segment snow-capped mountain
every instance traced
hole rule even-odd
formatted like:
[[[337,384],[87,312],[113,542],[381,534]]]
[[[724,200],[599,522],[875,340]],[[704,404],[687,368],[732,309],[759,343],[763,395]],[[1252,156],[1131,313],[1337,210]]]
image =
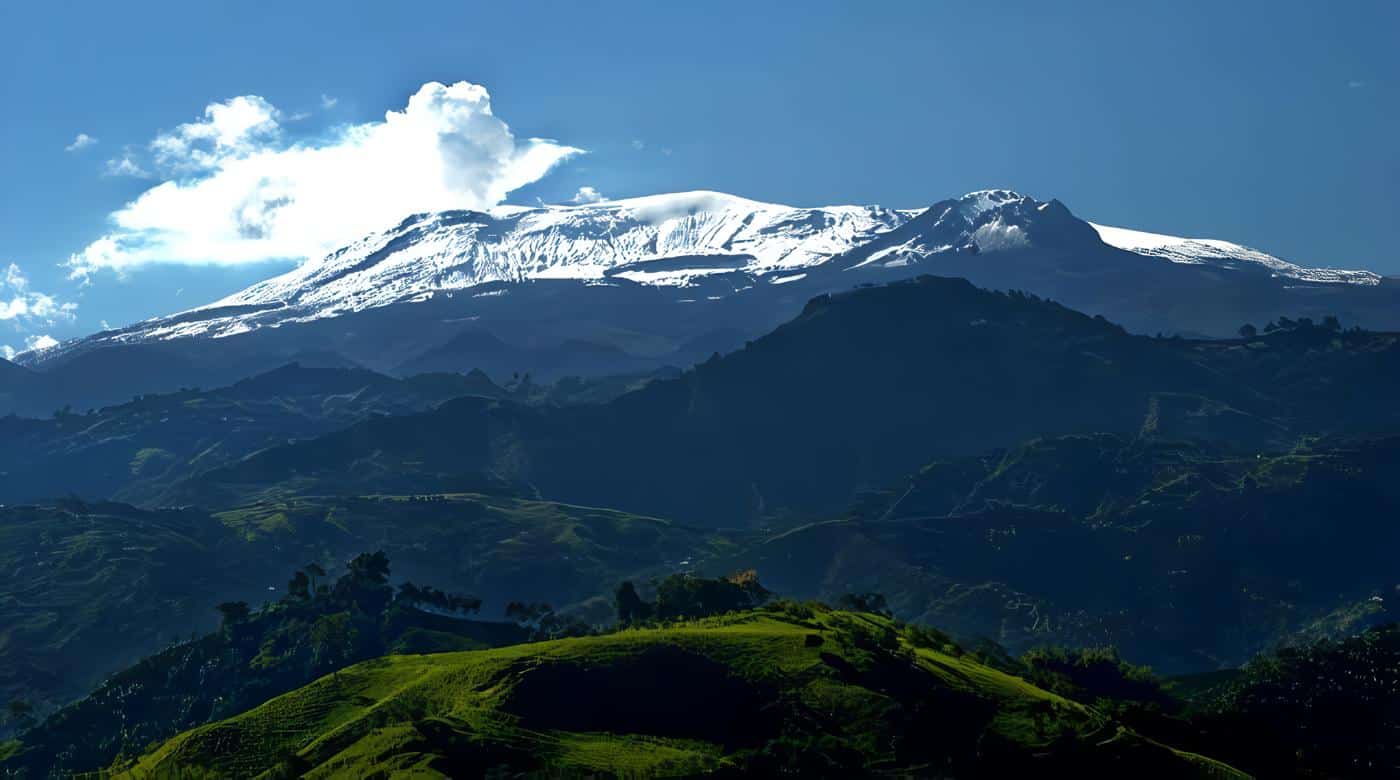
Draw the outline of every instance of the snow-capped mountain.
[[[904,222],[910,214],[874,206],[798,208],[758,202],[714,192],[686,192],[578,206],[506,207],[487,212],[462,211],[414,215],[392,229],[373,234],[323,258],[256,285],[205,308],[282,306],[294,309],[300,317],[327,316],[473,288],[489,282],[521,282],[542,279],[593,281],[620,279],[652,286],[689,287],[708,276],[738,272],[756,277],[786,273],[821,264]]]
[[[1043,203],[1009,190],[986,190],[912,211],[873,206],[790,207],[705,191],[676,193],[585,205],[499,208],[487,212],[459,211],[413,215],[390,229],[369,235],[337,251],[209,305],[113,334],[120,341],[235,335],[270,325],[321,319],[388,305],[461,295],[502,294],[503,289],[472,291],[489,283],[519,283],[535,280],[572,280],[588,284],[627,282],[654,287],[703,288],[707,296],[739,293],[755,285],[788,283],[834,266],[853,274],[832,281],[843,286],[864,281],[862,271],[887,277],[900,268],[939,274],[939,256],[976,255],[1069,245],[1090,250],[1098,242],[1149,257],[1224,270],[1259,272],[1310,283],[1379,284],[1380,276],[1370,272],[1304,268],[1252,249],[1222,241],[1171,237],[1081,222],[1056,201]]]
[[[1400,330],[1400,284],[1369,272],[1304,267],[1230,242],[1167,236],[1087,223],[1057,200],[1040,201],[1009,190],[986,190],[912,210],[869,206],[791,207],[702,190],[591,204],[422,213],[212,304],[19,356],[18,363],[43,371],[87,362],[102,369],[70,370],[76,389],[124,362],[117,351],[131,349],[152,379],[119,390],[126,395],[188,384],[220,382],[310,355],[401,373],[479,368],[498,375],[529,371],[538,377],[646,371],[665,365],[681,366],[736,347],[797,315],[813,296],[925,274],[963,277],[984,288],[1025,290],[1138,331],[1230,337],[1247,321],[1261,325],[1279,316],[1337,316],[1347,325]]]

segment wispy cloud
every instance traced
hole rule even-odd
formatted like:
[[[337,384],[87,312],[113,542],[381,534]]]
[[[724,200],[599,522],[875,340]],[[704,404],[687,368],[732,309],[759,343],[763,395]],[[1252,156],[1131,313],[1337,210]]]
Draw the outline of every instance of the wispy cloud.
[[[1347,82],[1347,86],[1352,89],[1356,89],[1364,87],[1367,85],[1367,82],[1362,80],[1351,80]]]
[[[383,121],[343,127],[322,142],[288,143],[283,135],[280,112],[260,96],[243,96],[207,106],[203,118],[157,135],[150,145],[151,162],[164,180],[109,216],[113,229],[69,259],[70,277],[85,279],[102,268],[121,271],[156,263],[231,265],[275,259],[302,259],[319,256],[373,230],[386,227],[413,213],[461,208],[480,209],[498,204],[511,192],[544,176],[558,163],[583,151],[548,139],[517,139],[504,121],[493,114],[487,89],[467,82],[446,85],[434,82],[423,85],[401,110],[387,112]]]
[[[70,144],[64,147],[66,152],[75,152],[92,146],[98,143],[98,139],[85,133],[79,133]]]
[[[323,110],[328,110],[335,107],[339,102],[338,98],[322,93],[320,97],[321,106]]]
[[[646,144],[643,140],[637,139],[632,139],[631,144],[632,148],[637,151],[641,151],[646,148]]]
[[[127,149],[120,157],[107,160],[103,169],[103,175],[107,176],[139,178],[151,178],[152,174],[138,163],[132,151]]]

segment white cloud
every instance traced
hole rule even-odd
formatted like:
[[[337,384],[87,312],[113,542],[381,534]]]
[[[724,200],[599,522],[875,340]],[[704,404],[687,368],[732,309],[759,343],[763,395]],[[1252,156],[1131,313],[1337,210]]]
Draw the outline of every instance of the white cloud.
[[[3,284],[0,284],[0,290],[4,287],[8,287],[18,292],[24,292],[28,287],[29,281],[18,265],[14,263],[10,263],[6,270],[4,277]]]
[[[231,265],[275,259],[315,258],[374,230],[383,229],[414,213],[452,209],[483,209],[500,203],[509,193],[544,176],[556,164],[583,151],[546,139],[516,139],[506,123],[493,114],[487,89],[464,81],[448,86],[433,81],[420,87],[402,111],[388,111],[383,121],[343,127],[322,143],[284,143],[277,109],[258,96],[244,96],[208,106],[203,120],[182,125],[151,142],[156,162],[166,179],[109,216],[113,230],[69,258],[70,277],[83,279],[100,269],[124,270],[156,263]]]
[[[0,357],[2,357],[6,360],[11,360],[16,356],[17,352],[13,347],[8,344],[0,345]]]
[[[223,161],[232,158],[245,157],[261,148],[280,134],[281,112],[260,96],[239,96],[223,102],[207,105],[204,120],[179,125],[172,132],[158,134],[150,145],[158,165],[170,171],[181,172],[217,169]]]
[[[592,186],[581,186],[570,201],[577,204],[584,204],[595,203],[607,200],[605,196]]]
[[[323,93],[320,97],[320,102],[323,109],[328,110],[334,107],[338,104],[338,98],[327,95]]]
[[[106,161],[103,173],[108,176],[121,176],[139,178],[148,178],[152,175],[140,165],[133,157],[131,152],[127,151],[119,158],[110,159]]]
[[[49,295],[31,290],[29,281],[17,264],[10,263],[0,278],[0,321],[13,321],[17,323],[37,321],[52,324],[61,321],[72,321],[75,317],[77,304],[61,302]]]
[[[65,147],[65,151],[70,152],[75,152],[92,146],[98,143],[98,139],[85,133],[79,133],[71,143]]]
[[[632,148],[637,151],[643,151],[646,147],[645,142],[639,139],[632,139],[631,144]]]

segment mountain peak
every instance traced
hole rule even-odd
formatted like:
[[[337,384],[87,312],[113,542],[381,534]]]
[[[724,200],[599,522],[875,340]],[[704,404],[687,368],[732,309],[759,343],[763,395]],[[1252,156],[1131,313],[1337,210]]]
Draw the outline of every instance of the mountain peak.
[[[1381,277],[1369,272],[1306,268],[1230,242],[1182,238],[1089,224],[1056,199],[1041,201],[1009,188],[978,190],[919,209],[896,209],[873,205],[802,207],[760,201],[711,190],[682,191],[585,204],[510,206],[418,214],[212,304],[21,358],[31,364],[51,362],[68,351],[183,338],[233,336],[289,324],[308,323],[398,304],[435,302],[434,311],[452,311],[447,322],[475,321],[486,309],[538,325],[561,318],[555,302],[536,314],[520,310],[529,288],[538,296],[576,284],[566,295],[572,307],[603,300],[602,288],[655,301],[658,306],[683,305],[665,320],[626,327],[654,335],[673,326],[695,329],[690,311],[713,330],[748,316],[771,325],[775,313],[813,295],[930,272],[965,276],[992,288],[1013,285],[1091,308],[1103,305],[1102,285],[1117,284],[1130,291],[1161,282],[1175,288],[1215,289],[1225,271],[1231,284],[1262,284],[1282,290],[1298,284],[1377,287]],[[1176,307],[1133,305],[1109,312],[1131,327],[1229,334],[1239,325],[1157,314]],[[1262,297],[1251,318],[1275,317],[1293,304]],[[1367,303],[1364,312],[1384,311],[1388,308]],[[707,303],[734,300],[734,307]]]
[[[987,189],[968,193],[957,199],[958,203],[962,205],[966,211],[973,215],[979,215],[1010,203],[1030,202],[1035,203],[1034,199],[1012,190],[1006,189]]]

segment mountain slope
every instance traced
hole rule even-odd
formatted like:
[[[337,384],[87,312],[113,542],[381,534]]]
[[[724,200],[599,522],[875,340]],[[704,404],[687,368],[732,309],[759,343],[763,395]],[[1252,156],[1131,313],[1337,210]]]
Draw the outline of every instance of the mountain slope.
[[[436,374],[401,380],[362,369],[317,368],[292,364],[213,390],[186,389],[165,395],[149,395],[85,414],[59,413],[48,419],[0,418],[0,500],[0,504],[40,501],[64,495],[141,501],[162,486],[267,447],[331,432],[376,414],[402,414],[427,410],[448,399],[476,393],[502,397],[507,393],[480,375]]]
[[[379,548],[392,557],[398,576],[478,595],[494,616],[508,600],[547,601],[562,608],[602,594],[622,579],[665,569],[665,564],[701,554],[724,541],[661,520],[613,511],[496,496],[456,494],[447,496],[391,496],[303,499],[256,504],[213,515],[196,509],[146,511],[123,505],[64,502],[56,506],[0,507],[0,699],[22,699],[48,709],[82,695],[106,675],[163,646],[216,626],[215,603],[242,600],[256,605],[281,590],[288,573],[312,561],[333,572],[355,554]]]
[[[1380,284],[1383,278],[1374,272],[1325,268],[1305,268],[1242,245],[1214,239],[1185,238],[1107,226],[1090,223],[1102,240],[1109,245],[1140,254],[1167,259],[1174,263],[1209,266],[1231,270],[1255,270],[1298,281],[1318,283],[1340,283],[1371,286]]]
[[[157,344],[165,361],[145,382],[203,384],[227,381],[231,365],[262,371],[307,351],[334,353],[376,370],[414,370],[421,365],[479,367],[496,376],[523,371],[545,378],[684,366],[762,334],[794,315],[812,296],[929,273],[967,278],[982,287],[1024,290],[1118,322],[1133,331],[1232,336],[1243,322],[1332,315],[1368,328],[1400,328],[1400,283],[1366,272],[1309,269],[1227,242],[1166,237],[1089,224],[1055,200],[1043,202],[1006,190],[988,190],[909,211],[870,206],[795,208],[707,192],[681,193],[587,205],[423,214],[210,305],[20,356],[29,367],[75,377],[46,399],[87,403],[83,393],[99,383],[92,370],[80,370],[82,355],[111,351],[119,362]]]
[[[714,572],[754,567],[771,587],[796,597],[835,599],[851,591],[884,593],[898,617],[938,625],[962,637],[988,637],[1017,653],[1039,646],[1115,646],[1130,658],[1165,673],[1201,672],[1236,665],[1294,634],[1321,627],[1331,614],[1375,599],[1375,621],[1395,613],[1383,607],[1397,583],[1387,551],[1400,541],[1400,533],[1388,519],[1400,510],[1400,494],[1386,487],[1400,478],[1400,439],[1296,448],[1293,452],[1236,454],[1193,445],[1103,435],[1037,439],[996,456],[936,460],[907,480],[868,497],[839,517],[784,531],[707,564]]]
[[[476,776],[491,771],[647,776],[713,773],[754,776],[797,765],[810,774],[845,777],[877,771],[985,776],[1038,772],[1154,777],[1242,777],[1224,765],[1145,740],[1106,716],[943,648],[918,647],[882,617],[796,607],[703,620],[696,623],[458,654],[394,657],[353,667],[231,719],[190,731],[141,758],[122,776],[155,778],[202,771],[219,778],[286,770],[313,777],[410,773],[424,777]]]
[[[218,471],[165,498],[169,501],[223,504],[245,501],[246,489],[294,483],[313,491],[429,489],[473,473],[491,475],[552,498],[587,504],[622,507],[719,527],[840,506],[861,486],[882,486],[938,454],[966,454],[1048,433],[1138,430],[1148,414],[1150,398],[1165,392],[1215,400],[1198,413],[1200,435],[1211,436],[1209,421],[1217,412],[1268,417],[1279,412],[1277,401],[1223,375],[1185,343],[1131,336],[1112,324],[1033,298],[980,291],[963,281],[929,277],[812,301],[797,319],[735,353],[702,364],[675,380],[659,381],[602,406],[536,410],[476,398],[452,402],[429,414],[368,422],[321,439],[275,448]]]
[[[139,327],[141,341],[196,335],[230,336],[265,323],[319,319],[396,303],[453,294],[491,283],[516,283],[534,279],[573,279],[596,283],[623,280],[650,286],[711,289],[706,280],[717,276],[731,295],[742,291],[735,278],[748,285],[789,283],[816,269],[888,271],[948,255],[997,253],[1031,249],[1070,249],[1093,253],[1109,245],[1181,263],[1233,270],[1260,268],[1295,281],[1377,286],[1377,274],[1306,269],[1227,242],[1175,238],[1092,225],[1073,217],[1059,201],[1041,202],[1008,190],[987,190],[911,212],[872,206],[842,206],[806,209],[757,202],[715,192],[676,193],[581,206],[507,207],[490,212],[453,212],[414,215],[392,229],[369,236],[327,256],[207,306]]]

